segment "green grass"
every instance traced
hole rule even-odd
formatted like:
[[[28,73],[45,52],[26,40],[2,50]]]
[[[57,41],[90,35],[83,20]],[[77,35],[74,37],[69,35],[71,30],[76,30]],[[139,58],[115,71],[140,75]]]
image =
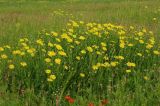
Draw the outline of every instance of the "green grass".
[[[40,49],[34,42],[41,36],[37,34],[46,28],[46,32],[55,31],[61,33],[62,29],[66,29],[66,25],[70,19],[79,21],[83,21],[86,23],[92,22],[96,22],[101,24],[106,23],[112,23],[116,25],[122,25],[126,27],[133,26],[138,30],[145,28],[149,30],[153,31],[157,41],[154,49],[159,49],[160,20],[160,0],[91,0],[65,0],[43,1],[22,0],[17,2],[13,1],[0,0],[0,45],[4,45],[8,44],[11,45],[13,50],[21,48],[17,44],[20,38],[25,37],[29,38],[30,42],[29,46],[36,48],[40,53],[37,57],[33,59],[29,57],[23,59],[29,63],[29,67],[27,71],[33,70],[35,76],[31,76],[37,78],[37,81],[45,81],[38,76],[35,75],[40,75],[41,72],[34,70],[43,70],[47,67],[43,64],[42,60],[44,60],[45,56],[41,54]],[[126,62],[132,59],[138,64],[135,69],[137,72],[131,74],[125,75],[119,71],[126,69],[122,66],[114,69],[108,69],[107,78],[102,77],[102,73],[99,72],[94,80],[91,77],[86,76],[89,80],[91,78],[93,81],[88,82],[85,80],[79,80],[83,82],[78,82],[76,78],[71,74],[64,72],[67,76],[71,75],[70,77],[64,77],[64,81],[61,79],[57,79],[56,86],[52,85],[53,89],[48,85],[46,84],[48,90],[56,92],[55,94],[60,95],[64,89],[64,94],[70,94],[82,103],[81,105],[85,106],[89,102],[96,102],[98,106],[98,104],[103,97],[109,99],[109,106],[159,106],[160,102],[160,84],[159,57],[154,56],[145,54],[144,47],[136,46],[139,50],[146,55],[147,60],[142,62],[142,60],[135,57],[136,52],[127,48],[121,55],[127,56],[125,62]],[[11,78],[13,83],[10,88],[14,90],[10,93],[11,90],[9,89],[7,84],[10,84],[9,79],[4,84],[3,79],[0,84],[0,106],[9,106],[36,105],[38,106],[53,105],[50,100],[46,101],[46,93],[39,90],[45,90],[41,88],[35,90],[40,86],[34,86],[34,84],[40,85],[35,81],[31,82],[27,79],[26,74],[30,74],[29,72],[23,73],[20,72],[21,68],[18,68]],[[75,61],[72,65],[73,65],[76,76],[78,79],[79,71],[85,71],[87,66],[83,64],[84,62],[79,63],[73,59],[78,53],[81,49],[87,45],[91,45],[94,43],[93,39],[94,39],[98,46],[99,42],[104,39],[88,38],[91,39],[87,41],[77,49],[74,51],[73,55],[68,60],[66,59],[67,62]],[[7,66],[6,62],[1,62],[0,75],[2,79],[6,77],[7,79],[10,74],[7,73],[8,76],[4,76],[4,70],[7,70]],[[20,89],[21,83],[26,81],[28,85],[26,85],[25,94],[19,96],[16,91]],[[94,86],[98,86],[94,83],[95,80],[107,85],[106,91],[101,91],[105,94],[100,94],[99,90],[101,86],[96,87]],[[89,65],[95,63],[97,59],[96,57],[87,57],[88,55],[85,58],[88,64]],[[84,86],[78,85],[83,87],[81,95],[80,90],[76,96],[76,84],[80,84],[84,84]],[[61,88],[56,88],[58,85],[58,83],[65,83],[66,79],[70,82],[65,85]],[[68,53],[72,53],[67,50],[71,49],[63,42],[62,45]],[[51,37],[42,38],[46,43],[52,39]],[[23,60],[18,58],[15,59],[15,64]],[[51,67],[55,70],[61,70],[60,67]],[[4,52],[12,58],[12,56],[9,51]],[[62,98],[62,104],[66,106],[68,105]],[[77,29],[81,31],[75,34],[79,33],[83,36],[83,31],[81,32],[82,29]],[[109,52],[111,57],[115,55],[114,52]],[[150,79],[148,80],[144,80],[143,77],[146,76]],[[117,76],[114,80],[111,76],[113,75]],[[111,39],[112,40],[117,40],[116,36]],[[78,102],[77,102],[72,106],[78,106]],[[75,79],[77,83],[69,80]],[[65,86],[69,86],[71,88],[65,88]],[[86,85],[88,84],[92,85],[92,87]],[[33,86],[30,88],[27,86],[29,85]],[[148,70],[144,69],[148,66]],[[60,16],[59,13],[64,13]],[[130,32],[126,34],[129,34],[133,35]],[[87,59],[92,59],[91,62]],[[153,18],[158,19],[154,21]],[[113,33],[114,37],[117,35]],[[46,49],[45,46],[41,48]],[[152,53],[153,49],[149,51]],[[44,78],[43,73],[41,77]],[[137,63],[140,63],[144,65],[141,65]],[[101,71],[105,71],[102,68]],[[14,79],[14,75],[17,76]],[[19,78],[21,82],[19,82],[18,78]],[[17,88],[16,85],[20,85]],[[137,50],[136,47],[133,49]],[[77,64],[80,66],[82,67],[78,67]],[[77,70],[80,68],[82,70]],[[8,92],[5,90],[8,89]],[[116,73],[110,71],[114,71]]]
[[[63,10],[67,13],[72,14],[77,19],[82,20],[86,22],[99,22],[101,23],[108,22],[125,25],[129,26],[130,25],[134,25],[140,27],[144,27],[144,26],[152,30],[156,33],[160,33],[159,28],[160,28],[159,21],[154,23],[152,19],[155,17],[156,18],[160,17],[160,12],[158,12],[158,7],[159,9],[160,2],[155,0],[154,2],[150,0],[146,1],[125,1],[119,0],[119,2],[114,1],[109,3],[107,2],[103,3],[99,2],[99,3],[88,2],[86,3],[82,1],[80,2],[72,2],[74,3],[66,2],[68,3],[62,2],[19,2],[21,3],[13,2],[4,2],[0,3],[0,25],[2,26],[0,30],[0,34],[1,38],[0,39],[1,43],[10,42],[14,42],[18,38],[22,36],[27,36],[32,34],[36,34],[38,30],[39,31],[45,28],[49,30],[58,30],[64,27],[64,24],[69,20],[69,16],[65,17],[50,15],[55,11],[59,9]],[[149,6],[146,10],[145,6]]]

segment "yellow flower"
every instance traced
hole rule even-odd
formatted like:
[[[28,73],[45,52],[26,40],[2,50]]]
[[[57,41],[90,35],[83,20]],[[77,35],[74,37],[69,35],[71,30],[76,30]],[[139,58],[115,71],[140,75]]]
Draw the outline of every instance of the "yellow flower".
[[[106,62],[101,66],[107,67],[105,68],[110,67],[110,64],[107,62]]]
[[[84,22],[82,21],[78,22],[81,24],[84,24]]]
[[[148,31],[145,29],[143,29],[142,32],[146,33]]]
[[[131,70],[129,69],[125,71],[127,72],[125,73],[131,73]]]
[[[56,78],[56,76],[54,75],[50,75],[49,78],[53,80],[57,79]]]
[[[62,42],[61,41],[59,38],[56,38],[57,43],[58,42]]]
[[[69,68],[66,64],[64,67],[67,71]]]
[[[67,42],[71,43],[72,41],[73,43],[73,38],[72,40],[69,36],[67,39],[66,37]]]
[[[117,66],[118,62],[112,62],[109,64],[113,67]]]
[[[139,40],[139,43],[142,44],[145,42],[143,40]]]
[[[24,39],[20,39],[19,42],[24,42],[26,40]]]
[[[156,50],[152,52],[156,55],[160,55],[160,52]]]
[[[12,70],[16,67],[12,64],[10,64],[8,68],[11,70]]]
[[[79,41],[75,41],[75,42],[78,46],[80,43]]]
[[[76,59],[79,60],[81,59],[80,56],[76,56]]]
[[[85,76],[85,74],[84,73],[80,73],[80,77],[84,78]]]
[[[87,49],[89,52],[93,52],[93,51],[92,47],[88,46]]]
[[[154,45],[148,44],[147,44],[146,48],[149,49],[151,49],[153,46]]]
[[[143,36],[145,34],[142,32],[138,32],[138,36]]]
[[[26,62],[21,62],[20,64],[22,67],[26,67],[27,65],[27,63]]]
[[[79,27],[78,23],[74,21],[72,21],[73,28],[74,27]]]
[[[61,50],[63,49],[61,45],[57,44],[55,44],[56,49]]]
[[[157,19],[158,18],[153,18],[153,21],[156,21]]]
[[[81,40],[85,40],[85,37],[84,36],[80,36],[79,39]]]
[[[20,55],[23,56],[25,55],[25,52],[21,52]]]
[[[50,41],[48,44],[49,47],[53,47],[54,46]]]
[[[106,46],[106,43],[102,42],[101,43],[102,46]]]
[[[45,58],[45,62],[50,63],[51,61],[51,59],[49,58]]]
[[[103,52],[104,51],[107,51],[107,48],[106,47],[102,47]]]
[[[133,30],[135,28],[133,26],[129,26],[131,27],[129,28]]]
[[[134,45],[131,43],[129,43],[128,46],[131,47]]]
[[[100,51],[96,51],[97,56],[98,55],[101,55],[101,52]]]
[[[48,83],[49,82],[52,82],[53,80],[49,78],[47,78]]]
[[[131,62],[127,62],[127,66],[130,67],[135,67],[136,65],[136,64]]]
[[[137,53],[137,55],[141,57],[143,55],[141,53]]]
[[[43,40],[42,39],[39,39],[35,42],[38,44],[42,46],[44,45]]]
[[[45,72],[46,74],[50,74],[51,72],[51,70],[50,69],[46,69]]]
[[[58,33],[54,32],[51,32],[52,36],[56,37],[57,35],[58,37]]]
[[[81,50],[82,55],[83,54],[86,54],[86,51],[85,50]]]
[[[125,47],[125,43],[123,42],[121,42],[119,46],[121,47],[119,48],[124,48]]]
[[[5,45],[4,48],[10,49],[11,47],[9,45]]]
[[[147,76],[144,76],[145,81],[146,80],[150,80],[149,79]]]
[[[52,57],[56,55],[57,54],[53,51],[48,51],[48,56]]]
[[[75,31],[73,29],[69,29],[69,32],[73,33]]]
[[[124,60],[124,57],[122,56],[116,56],[114,57],[115,59]]]
[[[61,63],[61,59],[57,58],[56,60],[55,58],[55,63],[60,65]]]
[[[66,53],[63,51],[59,51],[58,54],[62,56],[66,56]]]
[[[4,51],[4,48],[0,47],[0,52]]]
[[[98,70],[99,67],[97,65],[93,65],[92,68],[94,70]]]
[[[21,51],[19,50],[15,50],[11,53],[14,55],[20,55],[21,53]]]
[[[65,39],[69,37],[66,33],[63,33],[61,36],[61,38],[65,38]]]
[[[121,30],[118,32],[118,35],[124,35],[125,33],[125,31]]]
[[[3,59],[7,59],[9,57],[5,54],[2,54],[1,57]]]

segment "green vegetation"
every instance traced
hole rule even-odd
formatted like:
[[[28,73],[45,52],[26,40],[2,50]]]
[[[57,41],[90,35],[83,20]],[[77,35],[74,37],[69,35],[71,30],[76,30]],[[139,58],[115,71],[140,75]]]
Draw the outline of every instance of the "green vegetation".
[[[47,105],[60,106],[94,106],[103,106],[107,105],[112,106],[158,106],[160,103],[160,47],[159,39],[160,29],[160,0],[85,0],[64,0],[42,1],[22,0],[6,1],[0,0],[0,67],[0,86],[0,106],[31,106],[43,106]]]

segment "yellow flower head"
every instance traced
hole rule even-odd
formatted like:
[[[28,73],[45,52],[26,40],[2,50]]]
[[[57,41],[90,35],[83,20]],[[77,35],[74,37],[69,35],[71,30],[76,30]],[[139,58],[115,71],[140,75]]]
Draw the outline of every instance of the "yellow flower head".
[[[50,69],[46,69],[45,72],[46,74],[50,74],[51,72],[51,70]]]
[[[54,32],[51,32],[52,36],[56,37],[57,35],[58,37],[58,33]]]
[[[81,59],[80,56],[76,56],[76,59],[79,60]]]
[[[53,51],[48,51],[48,56],[52,57],[56,55],[57,54]]]
[[[22,67],[26,67],[27,65],[27,63],[26,62],[21,62],[20,64]]]
[[[125,73],[131,73],[131,70],[129,69],[125,71],[127,72]]]
[[[42,46],[44,45],[44,43],[42,39],[39,39],[35,42],[38,44]]]
[[[116,67],[118,63],[119,62],[112,62],[109,64],[113,67]]]
[[[120,60],[124,60],[124,57],[122,56],[116,56],[113,58]]]
[[[146,76],[144,76],[144,80],[148,80],[150,79]]]
[[[60,65],[61,63],[61,59],[57,58],[55,59],[55,63]]]
[[[131,62],[127,62],[127,66],[130,67],[135,67],[136,65],[136,64]]]
[[[106,46],[106,43],[102,42],[101,41],[101,46]]]
[[[143,40],[139,40],[139,43],[142,44],[145,42]]]
[[[160,55],[160,52],[156,50],[152,52],[156,55]]]
[[[9,57],[5,54],[2,54],[1,57],[3,59],[7,59]]]
[[[0,52],[4,51],[4,48],[0,47]]]
[[[8,68],[11,70],[12,70],[16,67],[12,64],[10,64]]]
[[[82,55],[83,54],[86,54],[86,51],[85,50],[81,50]]]
[[[138,56],[142,57],[142,54],[141,53],[137,53]]]
[[[67,56],[65,52],[63,51],[59,51],[58,54],[62,56]]]
[[[57,79],[56,78],[56,76],[54,75],[50,75],[49,78],[53,80]]]
[[[80,77],[84,78],[85,76],[85,74],[84,73],[80,73]]]
[[[97,65],[93,65],[92,68],[94,70],[98,70],[99,67]]]
[[[61,50],[63,49],[61,45],[57,44],[55,44],[56,49]]]
[[[87,49],[89,52],[93,52],[93,51],[92,47],[88,46]]]
[[[48,63],[52,62],[51,61],[51,59],[49,58],[45,58],[45,62]]]
[[[80,36],[79,39],[81,40],[85,40],[85,37],[84,36]]]
[[[11,53],[14,55],[20,55],[21,53],[21,51],[19,50],[15,50]]]
[[[49,47],[53,47],[54,46],[50,41],[48,44]]]

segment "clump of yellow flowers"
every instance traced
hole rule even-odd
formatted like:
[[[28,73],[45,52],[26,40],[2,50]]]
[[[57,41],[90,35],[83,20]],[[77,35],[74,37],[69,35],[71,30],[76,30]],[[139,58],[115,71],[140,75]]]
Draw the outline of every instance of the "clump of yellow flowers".
[[[125,75],[129,76],[136,73],[137,72],[142,72],[142,79],[149,80],[147,76],[147,71],[143,71],[152,68],[159,65],[160,57],[160,46],[156,40],[153,32],[146,29],[145,28],[136,30],[136,28],[132,26],[125,28],[125,26],[110,24],[112,23],[106,23],[102,24],[98,23],[86,23],[82,21],[76,21],[70,20],[68,24],[66,29],[64,29],[60,32],[56,32],[54,31],[48,32],[44,30],[39,34],[38,38],[33,41],[28,38],[21,38],[16,46],[9,46],[9,44],[0,47],[0,58],[1,70],[5,73],[9,75],[12,80],[18,84],[20,80],[22,84],[27,82],[25,86],[30,87],[30,86],[39,87],[38,90],[41,89],[46,90],[45,86],[53,90],[62,84],[66,83],[71,85],[73,84],[68,81],[72,82],[79,87],[81,85],[85,86],[85,84],[91,85],[94,84],[94,80],[99,81],[100,84],[106,84],[108,78],[115,80],[118,80],[115,78],[120,78]],[[116,75],[118,77],[111,78]],[[7,70],[13,70],[8,72]],[[82,81],[84,84],[80,84]]]

